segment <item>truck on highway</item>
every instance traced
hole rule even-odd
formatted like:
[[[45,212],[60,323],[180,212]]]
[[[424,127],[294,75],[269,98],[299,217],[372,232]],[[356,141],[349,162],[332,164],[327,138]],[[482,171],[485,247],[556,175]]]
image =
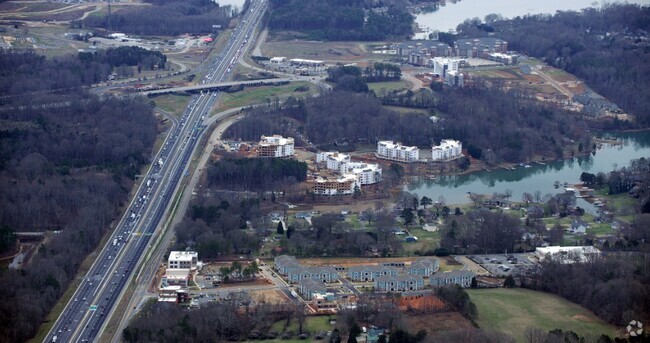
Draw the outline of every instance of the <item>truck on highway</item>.
[[[113,245],[114,246],[118,245],[117,244],[117,241],[119,240],[115,239],[114,238]]]
[[[298,295],[296,291],[294,289],[293,291],[292,289],[291,294],[294,298],[298,298]]]
[[[164,162],[162,158],[159,158],[158,163],[159,166],[162,167]]]
[[[150,187],[151,185],[151,180],[147,180],[147,184],[146,182],[147,187]]]

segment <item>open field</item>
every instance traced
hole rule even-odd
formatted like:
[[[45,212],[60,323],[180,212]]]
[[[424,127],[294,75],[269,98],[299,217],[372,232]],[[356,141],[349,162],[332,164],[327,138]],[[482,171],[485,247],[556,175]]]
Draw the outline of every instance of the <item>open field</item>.
[[[262,54],[267,57],[282,56],[289,58],[299,58],[317,60],[321,60],[331,62],[346,62],[376,60],[384,60],[390,57],[386,55],[376,55],[371,53],[366,47],[366,43],[362,42],[327,42],[296,40],[288,41],[268,41],[263,43],[261,47]]]
[[[454,330],[460,330],[472,328],[474,326],[458,312],[445,312],[443,313],[421,314],[405,316],[405,321],[410,333],[415,334],[420,330],[426,330],[428,335],[438,332]]]
[[[318,90],[314,84],[302,81],[280,86],[272,86],[250,87],[238,92],[232,93],[224,93],[220,96],[218,105],[214,112],[217,113],[225,110],[249,105],[265,103],[269,99],[276,97],[284,99],[290,96],[299,97],[304,97],[314,95]],[[296,91],[300,87],[309,87],[309,91]]]
[[[415,252],[424,253],[428,251],[432,251],[439,247],[440,239],[440,232],[430,232],[426,231],[419,227],[413,228],[408,228],[409,233],[413,236],[418,238],[418,242],[402,242],[402,246],[407,254],[412,255],[417,253]],[[441,267],[442,270],[442,264]]]
[[[496,289],[485,289],[467,290],[472,300],[476,304],[479,315],[477,322],[481,328],[489,329],[502,332],[512,336],[519,342],[524,342],[524,331],[530,327],[537,327],[547,331],[558,328],[565,330],[571,330],[582,336],[585,336],[587,341],[594,341],[603,333],[613,337],[616,332],[616,327],[605,322],[596,316],[590,311],[561,297],[550,294],[524,289],[510,289],[498,288]]]
[[[156,105],[156,106],[169,113],[179,117],[187,106],[190,97],[188,96],[176,95],[170,94],[168,95],[158,96],[153,99]]]

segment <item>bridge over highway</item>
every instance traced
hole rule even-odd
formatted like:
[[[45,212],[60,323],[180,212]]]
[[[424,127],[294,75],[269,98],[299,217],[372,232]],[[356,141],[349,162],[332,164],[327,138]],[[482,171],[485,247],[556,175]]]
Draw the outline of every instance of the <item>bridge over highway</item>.
[[[137,93],[149,96],[153,96],[166,94],[180,92],[195,93],[203,91],[216,91],[226,89],[230,87],[239,85],[246,86],[254,86],[273,85],[284,84],[292,81],[292,79],[286,78],[276,78],[272,79],[265,79],[245,81],[220,82],[216,83],[208,83],[199,85],[168,88],[139,92]]]

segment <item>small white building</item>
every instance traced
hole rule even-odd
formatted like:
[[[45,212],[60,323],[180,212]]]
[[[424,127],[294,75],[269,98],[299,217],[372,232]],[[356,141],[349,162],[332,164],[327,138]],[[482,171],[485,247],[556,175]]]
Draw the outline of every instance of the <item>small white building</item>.
[[[286,57],[273,57],[270,59],[270,63],[273,64],[281,64],[286,63],[287,59]]]
[[[181,269],[196,270],[198,262],[198,253],[193,251],[171,251],[168,260],[168,269]]]
[[[262,136],[257,148],[257,157],[286,157],[294,155],[294,139],[290,137],[285,138],[280,135],[275,135],[271,136]]]
[[[395,143],[392,141],[379,141],[376,154],[378,158],[402,162],[415,162],[419,160],[419,149],[415,146],[404,146],[399,143]]]
[[[462,155],[462,144],[460,141],[445,139],[447,140],[442,140],[440,145],[434,146],[432,148],[432,161],[440,161],[449,160],[458,157]]]

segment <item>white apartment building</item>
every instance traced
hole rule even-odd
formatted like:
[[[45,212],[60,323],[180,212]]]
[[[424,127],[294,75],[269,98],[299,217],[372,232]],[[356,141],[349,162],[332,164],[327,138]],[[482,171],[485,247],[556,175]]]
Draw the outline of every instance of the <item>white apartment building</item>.
[[[338,195],[350,195],[354,194],[355,186],[358,186],[357,179],[356,175],[350,174],[346,174],[336,178],[320,178],[315,181],[313,190],[314,194],[319,195],[335,196]]]
[[[350,162],[342,165],[343,170],[339,171],[343,174],[353,174],[357,179],[357,183],[360,185],[368,185],[377,183],[382,180],[382,171],[381,167],[377,164],[370,164],[359,162]]]
[[[462,155],[462,144],[460,141],[445,139],[447,140],[442,140],[440,145],[432,147],[432,160],[437,161],[453,159]]]
[[[294,153],[294,139],[290,137],[286,138],[279,135],[275,135],[271,136],[262,136],[257,148],[257,157],[283,157],[292,156]]]
[[[341,171],[341,165],[344,164],[349,163],[351,160],[350,156],[346,154],[342,154],[337,152],[320,152],[317,154],[316,163],[326,163],[327,169]]]
[[[419,160],[419,149],[415,146],[402,146],[401,143],[395,143],[392,141],[379,141],[377,148],[377,157],[390,160],[404,162],[415,162]]]
[[[193,251],[171,251],[168,260],[168,269],[196,269],[198,260],[198,253]]]
[[[356,175],[358,185],[368,185],[380,182],[382,178],[382,168],[377,164],[371,164],[360,162],[352,162],[349,155],[336,152],[319,152],[316,158],[317,163],[326,163],[326,169],[338,171],[341,175],[350,174]]]
[[[434,71],[434,74],[444,78],[446,76],[447,72],[452,71],[457,72],[459,68],[461,61],[460,59],[447,58],[439,57],[434,57],[432,62]]]

